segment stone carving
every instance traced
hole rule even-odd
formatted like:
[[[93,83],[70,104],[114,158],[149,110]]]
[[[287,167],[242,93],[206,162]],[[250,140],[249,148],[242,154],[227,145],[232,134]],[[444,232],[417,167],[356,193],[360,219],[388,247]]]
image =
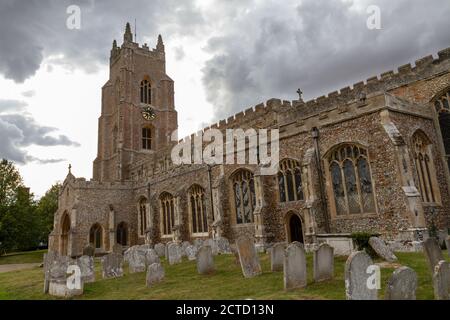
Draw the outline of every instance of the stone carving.
[[[442,252],[436,239],[431,237],[430,236],[423,244],[423,249],[429,265],[431,271],[434,272],[434,270],[435,266],[440,262],[438,261],[444,260]]]
[[[284,256],[286,245],[285,243],[275,243],[271,249],[270,247],[271,267],[271,271],[275,272],[278,271],[283,271]]]
[[[313,252],[313,277],[315,282],[325,281],[333,279],[334,273],[334,251],[333,247],[332,247],[327,244],[323,243]]]
[[[196,259],[197,263],[197,270],[199,274],[209,274],[215,271],[213,256],[212,250],[210,246],[203,246],[198,250]]]
[[[385,295],[385,300],[416,300],[417,278],[416,272],[412,269],[404,266],[394,271],[387,284]]]
[[[162,265],[159,263],[152,263],[148,268],[146,276],[146,285],[147,287],[151,287],[157,283],[159,283],[164,280],[165,274],[164,269]]]
[[[180,245],[176,243],[170,243],[168,246],[168,260],[170,265],[177,264],[182,262],[182,250]]]
[[[377,300],[377,288],[373,289],[369,288],[367,284],[370,274],[366,272],[369,266],[373,265],[373,261],[366,253],[362,251],[358,251],[351,254],[348,258],[346,262],[345,269],[345,278],[346,296],[347,300]]]
[[[236,240],[236,245],[242,270],[244,277],[249,278],[256,276],[261,274],[262,272],[255,246],[253,239],[245,238],[240,238]]]
[[[398,260],[396,256],[395,255],[384,242],[383,240],[377,237],[371,237],[369,240],[369,244],[372,248],[377,254],[380,257],[386,261],[390,262],[394,262]]]
[[[441,259],[435,267],[433,278],[434,295],[436,300],[450,300],[450,263]]]
[[[106,279],[111,278],[115,278],[124,276],[123,275],[123,256],[115,253],[111,253],[102,257],[101,261],[102,265],[102,277]]]
[[[284,253],[284,261],[283,265],[284,275],[284,289],[287,290],[306,287],[307,282],[306,257],[304,248],[302,243],[296,242],[292,242],[286,249]]]

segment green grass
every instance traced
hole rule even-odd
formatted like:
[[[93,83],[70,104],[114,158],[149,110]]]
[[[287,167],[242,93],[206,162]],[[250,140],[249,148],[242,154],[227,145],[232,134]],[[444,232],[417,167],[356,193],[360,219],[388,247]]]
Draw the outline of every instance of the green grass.
[[[145,273],[129,274],[125,271],[125,276],[118,279],[102,280],[99,261],[96,261],[96,274],[97,282],[84,285],[84,295],[79,299],[225,299],[244,299],[248,298],[257,299],[345,299],[344,276],[345,257],[335,257],[335,280],[321,283],[312,283],[312,255],[308,255],[308,275],[309,279],[307,288],[284,292],[283,287],[283,272],[270,272],[270,257],[264,253],[260,258],[263,271],[261,276],[250,279],[244,279],[239,266],[234,263],[234,256],[228,255],[215,257],[216,271],[213,275],[203,276],[197,274],[195,261],[185,261],[181,264],[170,266],[163,260],[166,276],[165,281],[150,288],[145,287]],[[42,293],[43,287],[43,271],[41,267],[29,270],[25,270],[0,274],[0,299],[57,299]],[[411,267],[418,273],[419,283],[417,294],[417,299],[434,299],[431,279],[431,275],[424,257],[422,253],[398,253],[399,263]],[[382,287],[379,291],[381,299],[384,295],[386,282],[394,270],[390,268],[381,268]]]
[[[47,250],[39,250],[35,251],[21,252],[7,254],[3,256],[0,256],[0,265],[11,264],[16,264],[35,263],[39,263],[43,261],[43,254],[47,252]]]

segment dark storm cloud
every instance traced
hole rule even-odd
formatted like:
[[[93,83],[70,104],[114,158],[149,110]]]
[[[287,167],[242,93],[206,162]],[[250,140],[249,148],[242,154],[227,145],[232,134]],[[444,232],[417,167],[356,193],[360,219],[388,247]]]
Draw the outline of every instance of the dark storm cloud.
[[[201,14],[191,1],[159,0],[150,1],[146,0],[125,1],[119,0],[85,0],[81,1],[69,0],[35,0],[23,1],[3,0],[0,5],[0,72],[7,78],[18,82],[22,82],[34,74],[39,68],[44,57],[55,56],[53,62],[84,69],[88,71],[96,71],[99,64],[104,64],[108,62],[108,55],[114,36],[121,44],[125,21],[133,22],[136,17],[138,38],[140,42],[149,41],[150,46],[155,46],[157,33],[162,33],[171,36],[195,34],[196,29],[202,22]],[[81,30],[69,30],[66,26],[66,21],[69,16],[66,12],[68,5],[78,5],[81,10]],[[146,36],[152,36],[152,39],[140,37],[141,33]]]
[[[39,159],[28,154],[23,148],[31,145],[44,146],[79,146],[79,144],[71,140],[66,135],[59,135],[56,137],[49,135],[58,130],[52,127],[40,126],[29,114],[23,112],[19,113],[12,113],[22,109],[27,105],[20,101],[10,100],[0,100],[0,158],[5,158],[23,164],[29,162],[37,162],[43,164],[64,161],[63,159]]]
[[[362,8],[357,11],[350,1],[305,0],[303,1],[285,1],[282,7],[278,1],[255,2],[247,6],[246,14],[238,15],[228,28],[209,40],[207,50],[213,55],[205,64],[203,71],[203,81],[208,99],[215,107],[215,119],[225,118],[236,112],[270,98],[275,97],[292,100],[297,98],[296,91],[299,86],[303,89],[306,98],[311,98],[328,93],[393,68],[444,48],[450,46],[450,2],[446,0],[429,1],[413,0],[387,1],[373,0],[363,6],[364,1],[354,1]],[[379,5],[381,12],[382,30],[369,30],[366,26],[367,17],[366,9],[369,4]]]

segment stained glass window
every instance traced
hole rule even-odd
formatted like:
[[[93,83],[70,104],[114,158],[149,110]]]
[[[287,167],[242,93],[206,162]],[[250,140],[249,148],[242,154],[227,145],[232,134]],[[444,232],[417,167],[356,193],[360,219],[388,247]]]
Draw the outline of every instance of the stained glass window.
[[[174,198],[170,193],[164,192],[160,197],[160,202],[162,226],[162,231],[163,235],[168,235],[172,234],[172,229],[174,225]]]
[[[253,222],[253,212],[256,205],[255,187],[254,186],[253,174],[249,171],[245,170],[241,170],[234,174],[232,179],[233,183],[235,205],[236,215],[236,220],[238,224],[245,223],[249,223]]]
[[[301,169],[300,164],[298,161],[290,159],[286,159],[280,162],[280,168],[278,174],[278,178],[279,198],[280,202],[298,201],[304,199],[303,191],[302,186]]]
[[[436,202],[436,191],[434,187],[435,183],[432,182],[436,179],[434,171],[432,169],[432,165],[431,161],[432,157],[431,152],[431,144],[429,140],[426,136],[422,131],[417,131],[413,136],[414,159],[415,161],[416,171],[418,180],[418,184],[422,199],[425,202]]]

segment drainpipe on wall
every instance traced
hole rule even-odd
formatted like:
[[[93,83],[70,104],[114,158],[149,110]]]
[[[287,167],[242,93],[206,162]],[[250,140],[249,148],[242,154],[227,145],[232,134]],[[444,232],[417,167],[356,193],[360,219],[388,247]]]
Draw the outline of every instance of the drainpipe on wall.
[[[314,145],[316,165],[318,173],[321,204],[322,209],[324,214],[325,222],[325,229],[328,234],[330,232],[330,228],[328,212],[325,194],[324,181],[324,177],[322,168],[321,163],[321,159],[319,145],[319,130],[315,126],[311,132],[313,140]]]

